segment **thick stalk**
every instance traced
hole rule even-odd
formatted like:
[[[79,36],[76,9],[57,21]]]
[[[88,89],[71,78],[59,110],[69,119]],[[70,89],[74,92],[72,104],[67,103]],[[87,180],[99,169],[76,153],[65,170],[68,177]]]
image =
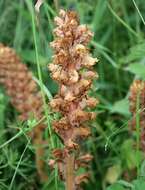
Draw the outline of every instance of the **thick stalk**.
[[[74,154],[69,154],[66,158],[66,165],[65,169],[66,175],[66,190],[75,190],[74,174],[74,163],[75,157],[74,159]]]
[[[35,130],[34,132],[35,132],[34,136],[33,143],[36,147],[36,153],[35,158],[36,166],[40,179],[42,182],[46,182],[48,181],[48,177],[46,173],[45,172],[45,163],[43,159],[44,154],[44,150],[43,146],[44,142],[42,136],[42,134],[41,125],[38,125]]]

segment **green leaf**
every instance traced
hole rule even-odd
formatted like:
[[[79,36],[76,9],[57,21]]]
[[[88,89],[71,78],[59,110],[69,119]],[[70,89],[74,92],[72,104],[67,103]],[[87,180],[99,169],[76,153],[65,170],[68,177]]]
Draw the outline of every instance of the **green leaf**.
[[[117,165],[114,165],[108,168],[105,179],[109,184],[112,184],[116,182],[119,177],[121,173],[121,168],[120,164],[115,164]]]
[[[143,64],[137,63],[133,63],[135,64],[130,64],[127,68],[127,70],[136,75],[142,78],[143,79],[145,79],[145,65]]]
[[[110,109],[111,113],[117,113],[121,114],[125,116],[129,116],[130,115],[129,108],[129,103],[128,99],[124,99],[120,100],[114,103],[114,104]]]
[[[134,186],[132,190],[144,190],[145,188],[145,180],[143,179],[136,179],[138,180],[134,180],[133,183]]]
[[[24,50],[21,52],[20,53],[21,56],[25,62],[28,62],[36,64],[36,58],[35,51],[33,50]],[[48,58],[45,57],[41,55],[39,55],[39,60],[41,65],[47,65],[48,63]]]
[[[139,62],[145,58],[145,43],[143,40],[143,42],[136,45],[130,48],[130,49],[127,55],[121,58],[120,61],[120,62],[124,64],[133,62],[137,62],[137,61]]]
[[[137,158],[142,158],[142,156],[141,152],[138,152],[138,155],[135,149],[133,149],[133,145],[134,143],[132,139],[127,139],[129,140],[125,140],[122,145],[121,148],[121,155],[124,163],[124,167],[126,164],[127,168],[132,169],[136,167],[138,160],[139,159]],[[141,159],[140,160],[141,163]]]
[[[116,183],[112,185],[105,190],[126,190],[119,184]]]

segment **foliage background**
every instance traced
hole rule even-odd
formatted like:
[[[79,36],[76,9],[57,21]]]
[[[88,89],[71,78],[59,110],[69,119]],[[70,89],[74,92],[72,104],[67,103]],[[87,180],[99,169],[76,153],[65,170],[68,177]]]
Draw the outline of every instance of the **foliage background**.
[[[129,87],[134,78],[138,78],[145,79],[145,20],[145,5],[144,0],[107,0],[64,0],[56,1],[46,0],[42,6],[38,15],[34,14],[34,6],[36,2],[31,0],[0,0],[0,42],[14,48],[37,78],[42,79],[46,94],[48,99],[57,92],[57,86],[51,79],[47,66],[51,61],[52,51],[49,44],[53,39],[53,19],[57,11],[57,2],[59,6],[65,9],[73,9],[77,11],[80,17],[80,22],[88,25],[94,33],[94,37],[90,44],[91,51],[94,57],[98,57],[100,61],[95,68],[99,75],[99,80],[94,81],[93,89],[90,93],[99,99],[100,103],[96,109],[97,115],[96,121],[91,122],[92,130],[92,137],[86,142],[84,142],[84,148],[91,153],[94,157],[91,168],[91,179],[87,185],[84,185],[84,189],[89,190],[93,189],[100,190],[143,190],[145,187],[144,176],[145,178],[145,170],[144,153],[136,149],[135,145],[138,134],[136,132],[132,133],[129,126],[129,122],[131,119],[128,100],[129,92]],[[5,94],[3,87],[0,90],[0,185],[0,190],[24,190],[47,189],[52,190],[56,189],[63,190],[64,186],[57,179],[57,173],[49,173],[50,177],[50,181],[46,184],[40,184],[37,178],[34,157],[34,148],[24,128],[31,129],[34,121],[30,119],[27,123],[20,123],[17,119],[17,113],[9,102],[9,98]],[[46,163],[48,163],[51,147],[47,146]],[[19,127],[21,135],[17,137]],[[48,130],[46,130],[44,135],[48,136]],[[55,145],[58,142],[56,138]],[[51,119],[51,114],[48,119]]]

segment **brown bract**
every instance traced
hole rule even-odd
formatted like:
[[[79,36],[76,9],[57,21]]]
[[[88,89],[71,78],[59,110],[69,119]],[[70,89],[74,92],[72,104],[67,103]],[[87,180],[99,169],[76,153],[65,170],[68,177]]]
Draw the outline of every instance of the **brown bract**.
[[[137,125],[137,116],[139,119],[140,128],[141,140],[141,145],[144,151],[145,149],[145,81],[139,80],[134,80],[130,88],[130,98],[129,96],[130,104],[130,110],[132,114],[132,118],[133,116],[131,123],[132,129],[135,130]]]
[[[93,58],[89,52],[89,49],[86,47],[93,35],[86,25],[80,25],[79,20],[75,12],[69,11],[60,10],[59,17],[55,17],[55,22],[57,27],[54,30],[55,38],[51,45],[54,51],[53,61],[49,65],[49,69],[51,73],[52,78],[58,82],[59,86],[59,92],[50,103],[51,106],[54,111],[60,112],[62,117],[58,120],[55,120],[52,124],[55,131],[61,139],[64,145],[64,150],[62,150],[62,155],[64,155],[64,152],[70,154],[78,149],[79,149],[80,141],[90,135],[90,131],[86,123],[86,122],[96,118],[94,112],[87,111],[91,108],[93,108],[97,105],[98,101],[94,98],[89,97],[87,94],[92,85],[92,81],[94,78],[98,78],[98,74],[93,71],[93,67],[97,61],[97,58]],[[83,181],[83,175],[76,181]],[[64,180],[66,177],[64,174]],[[86,177],[84,174],[84,180]]]

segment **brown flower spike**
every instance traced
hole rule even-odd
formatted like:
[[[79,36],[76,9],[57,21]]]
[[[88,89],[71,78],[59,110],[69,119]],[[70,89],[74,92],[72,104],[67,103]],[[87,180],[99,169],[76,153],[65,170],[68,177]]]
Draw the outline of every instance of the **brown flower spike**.
[[[37,88],[37,84],[35,82],[32,77],[32,73],[28,70],[27,66],[21,62],[19,57],[16,54],[14,50],[1,44],[0,45],[0,84],[3,84],[5,88],[7,95],[11,96],[10,97],[10,100],[12,104],[17,110],[20,114],[19,117],[21,121],[25,121],[27,120],[32,116],[38,120],[43,117],[43,111],[42,107],[43,103],[40,92],[39,92]],[[44,180],[42,181],[47,180],[47,177],[43,170],[44,170],[44,163],[41,157],[43,157],[44,153],[43,154],[44,151],[42,147],[43,143],[42,132],[45,126],[42,122],[41,124],[40,124],[34,128],[33,133],[33,141],[36,146],[36,166],[41,179]]]
[[[130,104],[130,110],[132,114],[133,118],[131,124],[132,127],[135,131],[137,123],[137,119],[136,119],[139,114],[140,133],[141,135],[141,146],[144,151],[145,149],[145,81],[139,80],[134,80],[130,88],[130,98],[129,96]]]
[[[91,87],[93,79],[99,76],[93,70],[92,65],[93,67],[98,60],[96,58],[92,58],[88,48],[86,47],[93,35],[86,25],[79,25],[79,20],[75,12],[69,11],[60,10],[59,17],[55,17],[55,22],[57,26],[54,30],[55,38],[51,45],[54,50],[53,62],[49,65],[49,69],[51,73],[52,78],[58,82],[59,86],[59,92],[50,103],[51,107],[56,111],[60,112],[62,116],[60,120],[53,121],[53,127],[55,131],[62,140],[64,145],[64,150],[56,149],[53,153],[56,159],[60,173],[61,178],[66,182],[66,190],[74,190],[79,189],[80,182],[85,182],[88,178],[88,173],[80,176],[74,177],[74,172],[83,164],[89,161],[92,157],[89,155],[82,157],[78,163],[79,157],[77,154],[79,148],[79,144],[80,140],[85,138],[90,135],[90,129],[86,126],[85,122],[91,120],[95,118],[94,112],[90,112],[89,109],[95,107],[98,102],[95,98],[91,98],[86,94]],[[53,165],[54,163],[52,160],[49,165]]]

